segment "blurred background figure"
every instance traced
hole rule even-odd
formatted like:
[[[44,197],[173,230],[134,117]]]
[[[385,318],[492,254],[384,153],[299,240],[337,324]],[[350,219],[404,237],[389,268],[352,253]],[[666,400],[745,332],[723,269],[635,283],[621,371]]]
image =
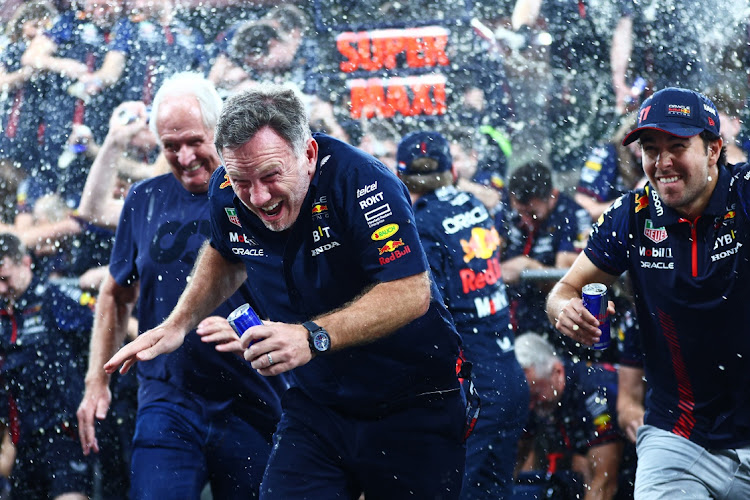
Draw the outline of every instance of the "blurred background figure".
[[[461,499],[507,498],[512,493],[515,448],[528,412],[528,392],[521,369],[513,353],[514,335],[510,322],[509,305],[500,267],[500,238],[489,212],[479,199],[470,193],[456,188],[456,169],[452,159],[448,142],[441,134],[433,131],[418,131],[407,134],[399,143],[397,153],[398,175],[410,191],[420,237],[435,281],[462,337],[466,368],[472,366],[474,383],[481,398],[481,414],[467,443],[467,458]]]
[[[622,117],[615,132],[606,142],[595,145],[591,150],[587,160],[580,170],[580,178],[576,187],[575,200],[579,205],[587,210],[593,223],[610,206],[613,201],[630,189],[641,186],[646,180],[641,164],[641,149],[639,144],[632,143],[627,146],[622,146],[622,141],[627,133],[635,127],[637,122],[637,114],[634,112]]]
[[[632,499],[635,473],[635,451],[632,443],[628,443],[617,424],[617,372],[611,364],[597,364],[589,365],[584,362],[573,362],[557,355],[550,343],[537,333],[525,332],[516,338],[516,356],[525,373],[531,395],[531,412],[523,437],[519,443],[519,469],[523,472],[520,483],[537,481],[540,492],[556,484],[561,491],[554,498],[611,499]]]
[[[29,64],[24,64],[22,60],[31,43],[35,39],[51,26],[57,16],[57,11],[52,3],[44,1],[33,1],[19,5],[6,27],[7,43],[0,54],[0,96],[4,96],[0,101],[0,185],[0,195],[3,201],[0,215],[2,222],[13,224],[15,218],[13,201],[20,182],[30,173],[37,172],[40,160],[39,128],[43,119],[40,112],[44,96],[43,73]]]
[[[509,200],[503,211],[496,216],[496,223],[501,234],[507,234],[507,243],[502,253],[502,269],[503,277],[509,287],[512,323],[516,332],[535,331],[546,334],[556,342],[560,337],[549,324],[545,311],[545,299],[548,292],[562,273],[571,265],[579,253],[591,227],[590,215],[570,197],[562,193],[553,183],[551,170],[542,163],[530,162],[511,172],[507,187]],[[581,355],[588,351],[571,344],[561,351]]]

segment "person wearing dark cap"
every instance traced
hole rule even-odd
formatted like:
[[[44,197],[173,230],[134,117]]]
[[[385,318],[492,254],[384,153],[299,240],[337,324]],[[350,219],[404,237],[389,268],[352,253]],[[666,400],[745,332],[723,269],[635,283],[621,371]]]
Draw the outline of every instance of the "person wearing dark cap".
[[[629,271],[634,286],[640,341],[622,356],[627,361],[619,369],[618,419],[621,427],[638,447],[635,499],[680,498],[750,499],[750,309],[746,304],[750,291],[750,165],[742,164],[727,168],[720,130],[720,117],[714,104],[701,93],[679,88],[666,88],[655,93],[641,105],[637,127],[624,138],[623,145],[638,140],[642,150],[642,165],[649,184],[621,196],[599,220],[584,252],[579,256],[570,271],[553,287],[547,302],[547,314],[560,332],[588,346],[600,339],[599,322],[582,306],[581,287],[589,282],[612,284],[622,272]],[[615,313],[612,301],[607,313]]]
[[[404,136],[397,148],[397,171],[410,193],[414,208],[416,225],[435,281],[462,337],[464,356],[473,364],[475,385],[482,400],[482,413],[467,443],[467,458],[461,499],[507,498],[511,496],[517,443],[528,414],[529,392],[523,372],[514,354],[514,334],[510,327],[508,300],[500,266],[500,237],[486,208],[473,194],[459,190],[454,186],[455,172],[448,141],[438,132],[417,131]]]

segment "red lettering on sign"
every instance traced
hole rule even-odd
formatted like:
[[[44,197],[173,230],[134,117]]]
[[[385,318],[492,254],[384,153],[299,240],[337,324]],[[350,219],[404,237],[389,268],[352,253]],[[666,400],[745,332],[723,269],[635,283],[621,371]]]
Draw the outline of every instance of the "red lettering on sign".
[[[394,69],[397,65],[397,56],[404,54],[407,68],[418,68],[450,65],[450,60],[445,51],[448,41],[448,33],[446,29],[439,27],[423,27],[419,28],[378,30],[358,32],[344,32],[337,36],[336,43],[337,49],[344,59],[340,64],[341,72],[350,73],[357,70],[376,71],[383,69]]]
[[[441,115],[447,113],[447,105],[445,83],[445,78],[441,75],[426,75],[417,77],[382,79],[357,79],[349,82],[350,90],[350,115],[353,119],[380,117],[390,118],[398,114],[405,116],[426,115]]]

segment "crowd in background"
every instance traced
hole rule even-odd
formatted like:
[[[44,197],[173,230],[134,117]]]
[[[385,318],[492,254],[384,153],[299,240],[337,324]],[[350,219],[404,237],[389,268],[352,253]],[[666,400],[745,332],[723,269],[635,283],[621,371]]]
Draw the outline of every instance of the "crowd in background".
[[[38,279],[53,280],[83,305],[92,305],[106,272],[123,198],[132,184],[169,170],[148,115],[153,97],[167,76],[191,70],[207,76],[223,98],[263,81],[291,84],[303,94],[312,128],[358,146],[396,172],[396,146],[406,133],[422,129],[440,130],[449,140],[459,188],[474,193],[489,211],[502,238],[501,266],[509,297],[510,319],[517,337],[535,331],[555,347],[573,382],[610,384],[612,365],[618,363],[618,345],[636,325],[625,279],[610,291],[619,311],[612,320],[613,346],[607,351],[592,351],[558,335],[545,317],[544,300],[553,283],[583,249],[591,225],[621,193],[644,183],[638,145],[620,145],[643,99],[662,87],[678,85],[707,93],[721,112],[721,130],[732,164],[746,160],[750,137],[745,125],[748,73],[747,7],[741,2],[708,11],[698,0],[628,1],[499,0],[445,10],[441,2],[314,1],[298,2],[203,2],[141,0],[5,2],[0,13],[8,22],[0,43],[0,230],[16,234],[29,249]],[[575,457],[617,440],[616,454],[627,454],[627,437],[613,435],[607,421],[591,435],[573,422],[576,442],[559,435],[539,439],[519,464],[549,475],[574,466]],[[344,35],[415,29],[427,26],[438,30],[423,35],[434,40],[410,52],[406,45],[393,53],[393,67],[378,59],[376,37],[363,49],[364,35],[351,44]],[[110,435],[132,432],[136,381],[129,375],[113,382],[121,406],[115,413],[121,426]],[[355,91],[363,80],[405,78],[405,94],[397,96],[394,85],[358,95]],[[418,67],[431,64],[441,70],[442,81],[427,91],[407,81],[423,76]],[[107,135],[117,133],[116,154],[103,158],[98,154]],[[542,416],[526,428],[526,440],[552,425]],[[593,382],[584,380],[585,363],[597,363]],[[451,64],[429,63],[431,50]],[[621,470],[631,471],[633,457],[626,455]],[[12,412],[0,411],[10,432]],[[586,420],[582,409],[565,415]],[[81,378],[86,369],[81,351]],[[569,383],[568,396],[577,389]]]

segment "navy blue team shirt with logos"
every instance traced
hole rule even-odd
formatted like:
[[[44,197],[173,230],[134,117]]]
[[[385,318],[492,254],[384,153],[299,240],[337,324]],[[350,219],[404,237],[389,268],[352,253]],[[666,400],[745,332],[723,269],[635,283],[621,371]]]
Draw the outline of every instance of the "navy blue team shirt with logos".
[[[376,284],[412,276],[426,271],[428,266],[416,228],[409,196],[405,186],[380,162],[347,144],[322,134],[313,134],[319,146],[317,167],[298,219],[290,231],[272,232],[235,197],[223,167],[214,172],[209,188],[212,228],[211,243],[227,260],[245,263],[250,288],[260,316],[279,322],[300,323],[343,306]],[[460,340],[434,282],[430,307],[426,314],[387,336],[371,343],[315,357],[308,363],[292,371],[292,383],[320,403],[345,409],[368,408],[433,390],[458,387],[455,370]],[[387,306],[381,312],[384,318],[390,313]]]
[[[86,303],[76,300],[56,286],[34,277],[26,291],[18,298],[13,309],[9,311],[7,301],[0,302],[0,355],[3,361],[1,373],[18,415],[18,426],[16,430],[12,409],[9,423],[12,433],[19,432],[21,439],[63,429],[75,418],[76,409],[83,394],[83,379],[86,368],[85,355],[93,320],[93,312]],[[6,416],[7,399],[0,404],[2,416]],[[13,435],[14,443],[18,436]]]
[[[731,171],[720,166],[718,182],[704,213],[693,221],[686,220],[662,202],[655,191],[648,186],[620,197],[598,222],[585,251],[590,260],[603,271],[617,276],[628,269],[633,282],[641,342],[627,342],[625,350],[642,350],[647,386],[645,423],[680,435],[706,448],[731,448],[747,446],[750,442],[750,311],[747,302],[750,292],[750,241],[748,213],[750,206],[750,167],[743,165]],[[639,362],[640,352],[626,352],[622,355],[633,364]]]
[[[502,235],[508,237],[508,242],[503,252],[503,260],[507,260],[521,255],[525,255],[540,262],[543,266],[555,267],[557,252],[577,252],[576,244],[584,240],[591,225],[590,215],[570,197],[564,194],[558,194],[555,206],[546,219],[536,229],[531,230],[525,226],[517,212],[507,207],[505,212],[496,213],[496,224]],[[523,280],[518,283],[508,287],[514,324],[517,332],[522,333],[528,331],[544,331],[550,328],[545,309],[546,293],[537,282]]]
[[[572,454],[587,454],[591,448],[615,441],[625,439],[617,424],[616,402],[617,398],[617,373],[614,366],[606,363],[589,365],[583,362],[573,362],[569,360],[563,360],[566,384],[560,401],[551,413],[544,415],[532,411],[525,430],[527,436],[537,436],[543,444],[544,450],[550,455],[561,452],[565,460],[570,460]]]
[[[436,282],[459,331],[464,341],[464,348],[475,352],[469,358],[473,361],[475,356],[493,358],[506,353],[515,360],[513,352],[513,334],[510,324],[509,306],[501,271],[499,251],[501,243],[500,236],[488,211],[473,195],[449,186],[420,197],[413,205],[421,239]]]
[[[528,405],[528,387],[524,373],[517,361],[514,351],[515,338],[510,322],[509,304],[500,266],[500,236],[494,225],[494,220],[482,203],[473,195],[449,186],[420,197],[414,204],[417,226],[435,280],[462,338],[465,357],[474,364],[474,381],[482,399],[482,417],[494,417],[509,427],[516,420],[519,428],[526,416]]]
[[[589,155],[582,170],[579,182],[576,187],[576,191],[593,197],[601,202],[612,200],[628,191],[623,179],[619,172],[617,150],[614,143],[607,143],[594,148]]]
[[[201,246],[209,236],[210,230],[207,193],[193,194],[185,190],[170,172],[141,182],[133,187],[126,198],[118,227],[110,263],[110,272],[120,286],[140,285],[138,309],[139,331],[144,332],[160,324],[174,308],[186,284]],[[277,377],[262,377],[244,360],[233,354],[216,352],[214,344],[202,342],[197,334],[190,332],[181,348],[172,353],[138,364],[139,406],[159,400],[195,407],[195,394],[204,399],[209,410],[219,411],[231,405],[237,413],[270,435],[280,414],[279,394],[285,383]],[[226,317],[237,307],[246,302],[241,289],[219,307],[213,314]]]

